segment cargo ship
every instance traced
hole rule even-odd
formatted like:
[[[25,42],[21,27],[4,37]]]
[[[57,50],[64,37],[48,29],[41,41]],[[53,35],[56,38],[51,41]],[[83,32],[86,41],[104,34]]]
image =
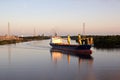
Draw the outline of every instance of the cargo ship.
[[[93,38],[91,37],[87,38],[87,37],[80,38],[82,37],[79,35],[78,36],[78,44],[73,44],[71,43],[71,39],[69,35],[68,34],[66,41],[67,39],[67,43],[63,42],[64,38],[58,37],[60,36],[55,36],[51,37],[50,46],[51,44],[52,48],[61,50],[73,52],[77,54],[85,55],[89,55],[92,54],[91,48],[93,45]]]

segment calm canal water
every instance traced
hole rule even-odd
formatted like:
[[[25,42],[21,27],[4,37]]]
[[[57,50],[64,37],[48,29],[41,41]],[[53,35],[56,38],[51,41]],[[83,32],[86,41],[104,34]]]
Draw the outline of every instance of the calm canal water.
[[[53,50],[51,50],[51,48],[49,45],[49,40],[43,40],[41,41],[36,41],[20,43],[15,44],[7,45],[0,46],[0,80],[120,80],[120,49],[108,49],[110,50],[104,49],[96,49],[92,48],[92,52],[93,50],[91,57],[87,58],[82,57],[78,56],[71,55],[65,54],[61,52],[57,52]]]

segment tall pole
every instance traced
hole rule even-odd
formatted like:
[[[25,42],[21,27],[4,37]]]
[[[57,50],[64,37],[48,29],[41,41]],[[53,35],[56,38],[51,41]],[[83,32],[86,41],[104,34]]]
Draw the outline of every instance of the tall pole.
[[[36,31],[34,27],[34,36],[36,36]]]
[[[8,21],[8,35],[10,38],[10,23]]]
[[[83,34],[85,37],[85,23],[83,23]]]

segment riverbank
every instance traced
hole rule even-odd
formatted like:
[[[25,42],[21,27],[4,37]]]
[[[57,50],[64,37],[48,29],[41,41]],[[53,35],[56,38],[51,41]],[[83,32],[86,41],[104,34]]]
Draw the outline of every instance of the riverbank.
[[[85,37],[93,37],[94,41],[94,47],[97,48],[120,48],[120,35],[116,35],[106,36],[100,36],[96,35],[98,36],[90,35]],[[9,44],[13,44],[21,42],[25,42],[29,41],[38,40],[50,39],[50,36],[29,36],[27,37],[19,37],[19,39],[6,40],[2,40],[0,41],[0,45]],[[76,40],[77,43],[77,36],[71,36],[71,39]],[[68,36],[62,36],[64,38]]]
[[[2,40],[0,41],[0,45],[11,44],[19,43],[20,42],[24,42],[36,40],[41,40],[50,39],[50,37],[48,36],[30,36],[26,37],[19,37],[19,39],[12,39]]]

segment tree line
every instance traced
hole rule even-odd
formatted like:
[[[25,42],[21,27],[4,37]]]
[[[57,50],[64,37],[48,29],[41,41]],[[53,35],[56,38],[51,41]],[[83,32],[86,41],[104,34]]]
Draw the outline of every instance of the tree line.
[[[93,41],[94,41],[94,47],[96,47],[96,48],[120,48],[120,35],[107,35],[107,36],[98,36],[98,35],[87,35],[87,36],[84,36],[84,37],[93,37]],[[78,37],[77,36],[71,36],[71,39],[76,40],[76,42],[78,42]],[[82,37],[83,37],[83,36]]]

